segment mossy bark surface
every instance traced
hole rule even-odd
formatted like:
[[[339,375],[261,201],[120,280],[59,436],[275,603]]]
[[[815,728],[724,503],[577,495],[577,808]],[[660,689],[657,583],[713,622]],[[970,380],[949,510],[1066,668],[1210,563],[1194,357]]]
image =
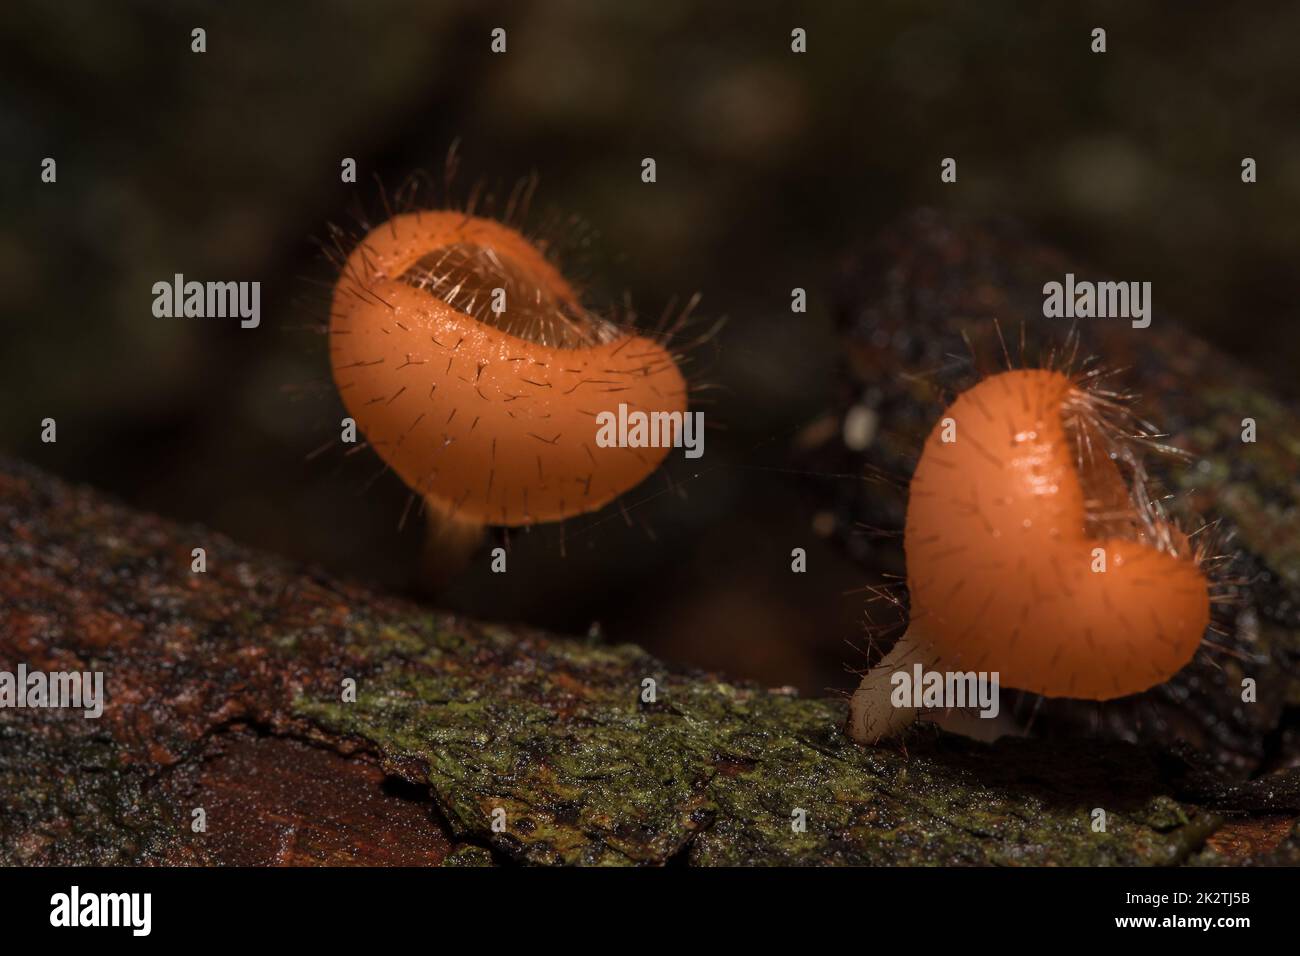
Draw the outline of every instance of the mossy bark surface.
[[[1208,783],[1185,760],[1122,742],[1007,739],[990,746],[927,730],[900,747],[858,748],[843,736],[844,701],[805,699],[671,668],[633,647],[605,645],[461,621],[246,550],[216,534],[132,512],[25,466],[7,461],[0,470],[0,516],[6,531],[0,559],[5,605],[0,664],[54,670],[103,670],[109,706],[98,721],[67,711],[0,711],[0,861],[7,863],[483,863],[953,863],[1163,864],[1222,858],[1206,839],[1225,832],[1222,808],[1278,842],[1280,822],[1300,809],[1295,779],[1281,774],[1266,792]],[[207,572],[190,571],[193,546],[207,549]],[[357,701],[343,702],[344,678],[357,680]],[[190,827],[197,806],[207,811],[206,833]],[[643,702],[644,679],[656,681],[655,703]],[[1098,807],[1108,813],[1105,833],[1092,827]],[[1250,841],[1233,859],[1257,855]]]

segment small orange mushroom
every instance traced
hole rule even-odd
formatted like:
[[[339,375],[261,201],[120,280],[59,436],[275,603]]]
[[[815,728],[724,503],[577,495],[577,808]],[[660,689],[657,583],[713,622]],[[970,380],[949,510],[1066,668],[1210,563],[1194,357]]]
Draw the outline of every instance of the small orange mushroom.
[[[486,525],[516,526],[555,521],[598,509],[646,478],[669,452],[665,447],[599,447],[595,416],[620,404],[648,412],[685,412],[687,386],[674,358],[662,342],[626,330],[584,309],[575,290],[537,246],[516,230],[493,220],[449,210],[400,214],[372,230],[349,255],[334,290],[329,339],[334,380],[347,409],[375,450],[423,501],[436,520],[476,529]]]
[[[929,435],[910,485],[904,540],[910,607],[909,629],[887,656],[867,674],[852,698],[848,731],[859,742],[874,742],[898,732],[917,716],[914,708],[892,706],[890,688],[892,674],[920,663],[931,670],[996,671],[1002,685],[1049,696],[1104,700],[1137,693],[1168,680],[1193,658],[1209,622],[1209,586],[1185,536],[1146,499],[1140,466],[1115,434],[1114,403],[1079,386],[1061,371],[1028,368],[990,376],[959,396]]]

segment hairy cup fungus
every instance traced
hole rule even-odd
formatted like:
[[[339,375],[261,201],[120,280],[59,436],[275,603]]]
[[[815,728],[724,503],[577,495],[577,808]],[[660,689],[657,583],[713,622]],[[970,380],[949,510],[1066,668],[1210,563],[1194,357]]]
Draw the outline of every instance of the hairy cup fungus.
[[[459,527],[475,538],[484,525],[516,526],[555,521],[598,509],[653,473],[669,449],[599,446],[596,416],[621,404],[646,411],[685,412],[687,387],[675,359],[662,342],[631,332],[584,309],[575,290],[536,244],[501,222],[452,210],[402,213],[370,231],[348,255],[334,289],[329,339],[334,380],[347,409],[377,453],[423,501],[434,525]]]
[[[914,707],[894,707],[890,695],[892,674],[921,665],[932,670],[997,671],[1002,685],[1048,696],[1104,700],[1137,693],[1166,681],[1192,659],[1210,620],[1209,584],[1187,539],[1147,496],[1141,459],[1134,447],[1134,419],[1115,398],[1051,369],[1021,369],[990,376],[957,397],[929,435],[911,482],[904,536],[910,615],[906,635],[863,679],[852,699],[847,732],[858,742],[874,742],[899,732],[917,716]]]

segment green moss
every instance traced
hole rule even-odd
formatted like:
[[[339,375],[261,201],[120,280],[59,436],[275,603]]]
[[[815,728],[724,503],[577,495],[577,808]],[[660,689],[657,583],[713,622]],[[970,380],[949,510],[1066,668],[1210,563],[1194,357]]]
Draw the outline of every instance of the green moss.
[[[496,865],[490,851],[484,848],[471,845],[466,845],[455,850],[444,859],[441,865],[445,867],[490,867]]]
[[[432,641],[414,661],[386,662],[364,681],[355,705],[302,697],[295,710],[331,732],[358,736],[398,764],[417,759],[438,803],[458,835],[530,863],[608,864],[663,863],[684,853],[693,864],[1176,863],[1202,841],[1212,818],[1190,815],[1157,785],[1144,752],[1118,743],[1064,749],[1017,739],[989,746],[921,732],[904,755],[898,748],[857,748],[842,734],[843,705],[840,701],[804,700],[698,677],[673,676],[660,680],[655,704],[640,704],[640,677],[664,668],[636,650],[537,639],[526,658],[495,658],[483,649]],[[1093,832],[1092,810],[1107,811],[1106,832]],[[493,810],[505,812],[504,831],[493,831]]]

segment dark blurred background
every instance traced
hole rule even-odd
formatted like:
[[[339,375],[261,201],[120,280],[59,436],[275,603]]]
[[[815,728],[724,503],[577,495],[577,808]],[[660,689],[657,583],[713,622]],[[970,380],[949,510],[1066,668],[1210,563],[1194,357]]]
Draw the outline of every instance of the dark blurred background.
[[[1300,4],[1075,3],[693,4],[664,0],[606,2],[40,3],[11,1],[0,7],[0,309],[0,449],[145,508],[388,588],[418,594],[419,521],[398,529],[407,491],[371,454],[307,456],[337,433],[339,411],[320,334],[330,273],[312,241],[357,206],[379,215],[379,179],[390,191],[419,168],[438,178],[450,143],[461,140],[460,197],[478,180],[503,190],[534,171],[541,179],[535,210],[582,217],[595,239],[576,267],[601,296],[628,294],[646,317],[698,290],[705,317],[729,317],[724,331],[696,353],[713,430],[699,466],[673,468],[684,498],[657,476],[629,496],[631,527],[617,510],[555,527],[511,536],[510,573],[492,576],[480,559],[436,603],[486,617],[634,641],[671,660],[814,692],[852,685],[842,666],[859,663],[865,577],[831,542],[826,508],[841,477],[802,473],[791,449],[832,403],[838,358],[829,295],[837,269],[884,225],[919,204],[975,215],[1011,215],[1113,277],[1153,281],[1157,322],[1174,314],[1296,395],[1299,353],[1294,279],[1300,211]],[[153,318],[151,285],[179,271],[188,278],[262,281],[262,324]],[[1240,183],[1241,157],[1254,156],[1267,190]],[[959,159],[958,185],[939,183],[942,157]],[[339,182],[341,158],[357,158],[360,184]],[[809,290],[808,314],[790,314],[790,289]],[[809,573],[790,573],[790,549],[808,548]],[[1107,28],[1109,53],[1089,52],[1092,27]],[[38,180],[43,157],[58,159],[58,184]],[[57,418],[58,444],[41,444],[39,422]],[[208,53],[190,53],[190,30],[206,28]],[[792,28],[807,29],[809,53],[790,52]],[[508,53],[491,54],[489,32],[508,30]],[[658,183],[639,181],[644,156],[658,160]]]

